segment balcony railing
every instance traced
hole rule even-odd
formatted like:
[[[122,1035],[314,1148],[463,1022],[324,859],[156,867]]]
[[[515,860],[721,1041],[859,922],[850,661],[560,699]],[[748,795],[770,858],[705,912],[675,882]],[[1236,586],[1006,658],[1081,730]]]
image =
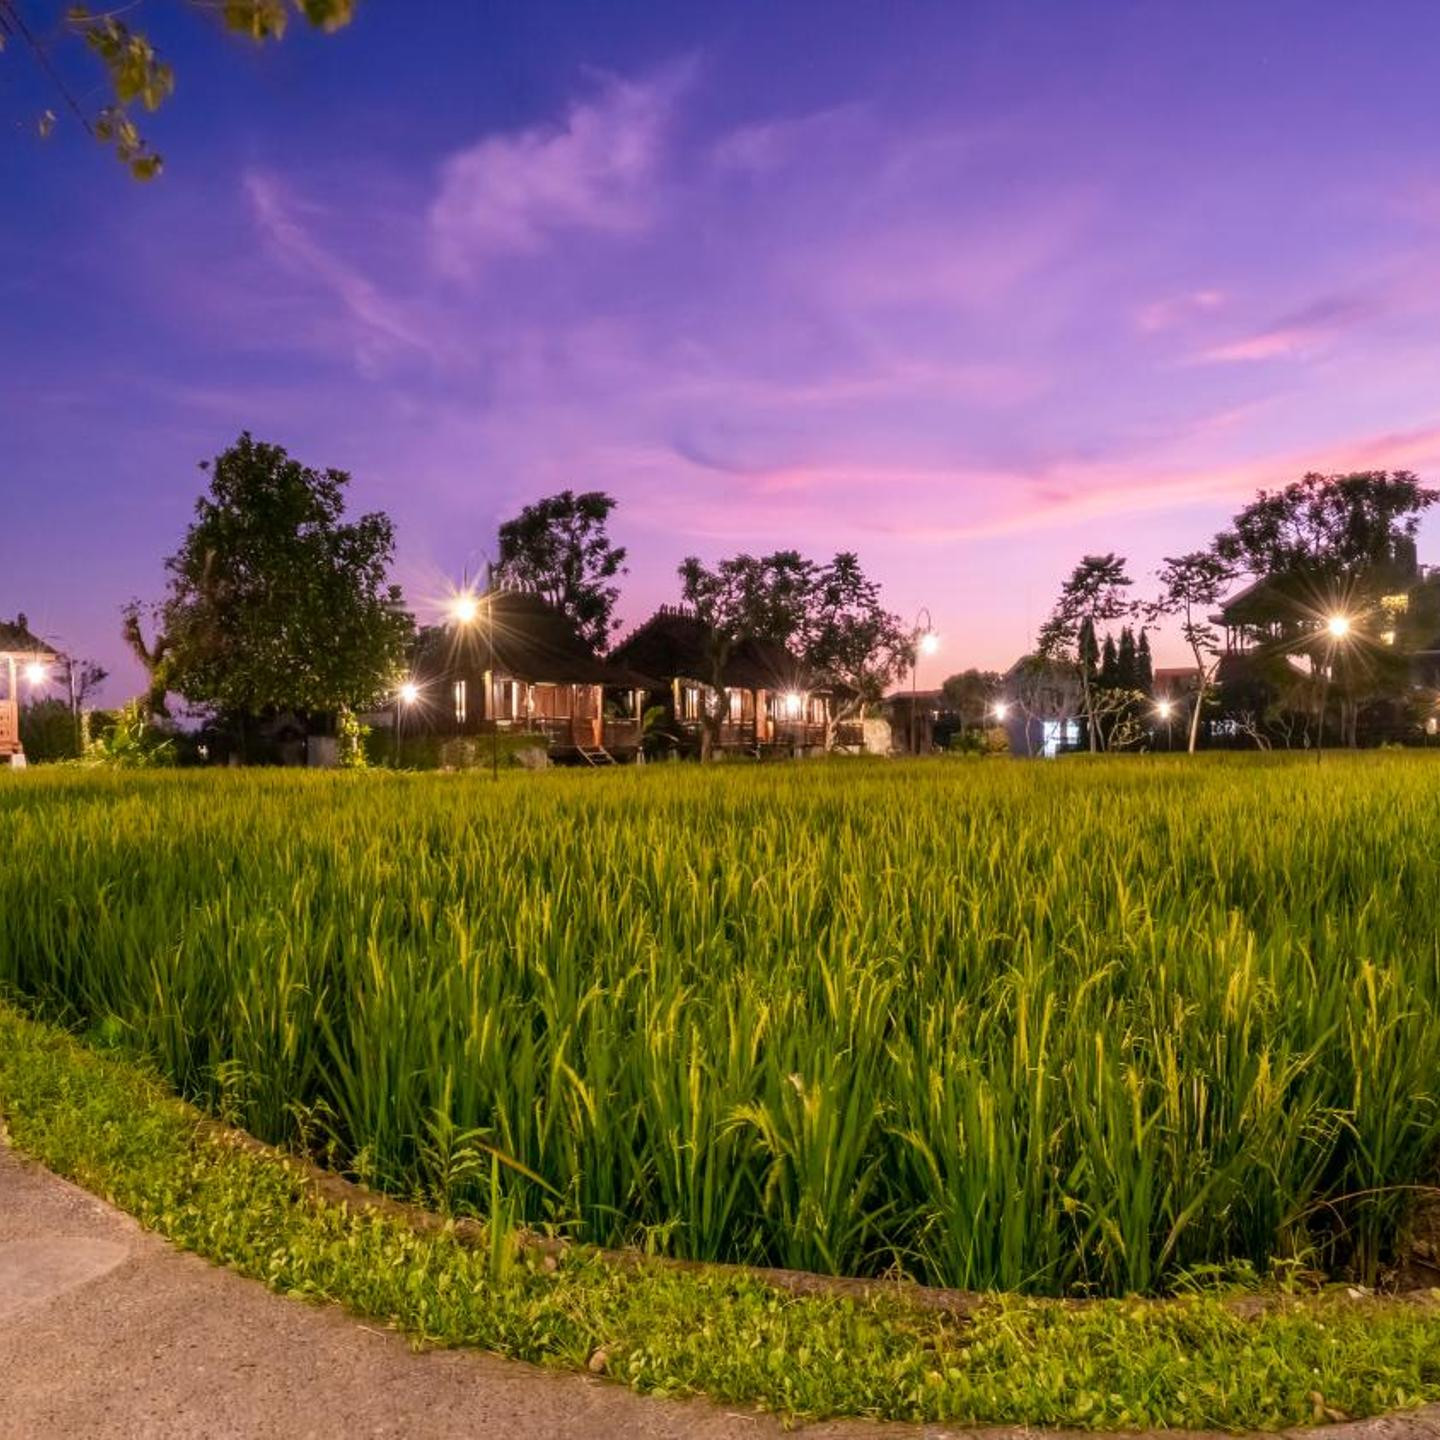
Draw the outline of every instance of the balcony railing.
[[[599,744],[608,749],[635,749],[640,741],[640,722],[632,719],[600,719],[589,717],[532,717],[527,719],[501,720],[497,726],[502,733],[530,733],[544,736],[553,748],[590,748]],[[482,722],[481,729],[490,729],[488,722]]]

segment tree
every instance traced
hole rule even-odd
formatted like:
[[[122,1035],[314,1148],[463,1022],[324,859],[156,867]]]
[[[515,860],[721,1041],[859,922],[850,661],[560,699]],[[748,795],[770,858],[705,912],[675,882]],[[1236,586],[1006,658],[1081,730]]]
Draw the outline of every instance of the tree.
[[[742,553],[708,568],[696,557],[687,557],[678,568],[684,601],[706,629],[706,646],[701,704],[701,760],[708,760],[717,751],[726,712],[725,672],[737,647],[748,640],[768,640],[788,645],[803,628],[815,579],[815,565],[794,551],[779,551],[761,558]]]
[[[170,643],[160,627],[163,623],[163,606],[148,606],[154,639],[147,642],[144,635],[144,619],[146,608],[139,600],[132,600],[122,610],[122,638],[146,673],[147,681],[146,691],[139,701],[140,711],[148,721],[168,714],[168,695],[171,689]]]
[[[1194,659],[1197,675],[1188,728],[1188,752],[1194,754],[1197,747],[1199,722],[1208,689],[1218,668],[1222,654],[1218,632],[1208,619],[1208,609],[1220,602],[1233,577],[1232,563],[1213,550],[1192,552],[1176,557],[1167,557],[1157,574],[1161,589],[1158,598],[1145,609],[1151,620],[1178,619],[1181,633]]]
[[[1136,669],[1135,684],[1138,691],[1146,697],[1153,697],[1154,687],[1154,673],[1153,658],[1147,630],[1141,627],[1136,654]]]
[[[0,0],[0,51],[8,38],[27,47],[64,105],[87,133],[112,149],[135,179],[149,180],[161,173],[162,159],[143,139],[131,113],[135,104],[152,113],[167,101],[174,89],[174,69],[159,56],[147,35],[121,16],[136,9],[139,1],[94,13],[85,5],[73,5],[65,12],[63,33],[82,42],[103,65],[112,97],[111,102],[92,114],[65,82],[42,41],[26,23],[15,0]],[[353,18],[354,0],[289,0],[225,0],[189,0],[193,8],[219,15],[225,28],[260,43],[282,38],[292,8],[313,27],[329,33],[344,27]],[[36,124],[41,137],[48,136],[57,121],[53,110],[46,110]]]
[[[999,673],[971,668],[947,678],[942,685],[942,692],[947,703],[955,712],[959,719],[962,732],[968,728],[979,728],[985,725],[993,707],[1002,693],[1004,678]]]
[[[196,517],[179,550],[166,561],[170,589],[161,609],[163,635],[147,649],[165,683],[193,703],[248,717],[278,709],[345,713],[375,702],[392,684],[412,631],[397,588],[386,581],[394,549],[393,524],[379,512],[344,521],[344,493],[351,477],[337,470],[316,471],[291,458],[282,447],[256,442],[247,432],[209,467],[210,491],[196,502]]]
[[[838,726],[879,700],[892,682],[913,662],[913,640],[898,615],[888,612],[881,601],[879,585],[865,576],[855,553],[843,552],[810,576],[810,592],[803,606],[799,644],[801,657],[814,677],[828,688],[825,706],[825,749],[833,748]]]
[[[625,572],[626,549],[611,544],[606,523],[616,503],[609,495],[596,491],[578,493],[567,490],[524,507],[519,516],[500,525],[499,552],[495,575],[496,583],[537,594],[566,614],[597,654],[606,650],[616,622],[612,616],[620,591],[611,581]]]
[[[1356,580],[1395,561],[1403,541],[1413,543],[1422,513],[1440,499],[1440,491],[1423,487],[1414,472],[1381,470],[1329,475],[1311,473],[1277,491],[1263,491],[1234,518],[1231,528],[1217,536],[1213,547],[1220,560],[1255,576],[1273,578],[1299,574],[1314,582]]]
[[[1101,736],[1096,718],[1094,662],[1091,657],[1096,627],[1126,617],[1134,609],[1123,593],[1133,583],[1126,573],[1124,558],[1111,553],[1084,557],[1064,583],[1051,615],[1041,629],[1037,651],[1040,659],[1068,661],[1080,677],[1089,748],[1093,754],[1100,748]]]

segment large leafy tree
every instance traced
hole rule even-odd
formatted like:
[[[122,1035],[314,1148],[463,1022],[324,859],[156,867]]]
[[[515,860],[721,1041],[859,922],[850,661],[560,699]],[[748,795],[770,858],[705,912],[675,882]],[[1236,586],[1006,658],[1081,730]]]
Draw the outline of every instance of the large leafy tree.
[[[1312,472],[1276,491],[1259,491],[1255,500],[1238,512],[1230,528],[1215,538],[1214,553],[1233,567],[1258,577],[1302,576],[1311,581],[1356,581],[1392,562],[1402,541],[1414,541],[1422,513],[1440,499],[1440,491],[1423,487],[1414,472],[1381,470],[1329,475]]]
[[[866,576],[855,553],[841,551],[826,565],[810,573],[810,592],[804,603],[798,649],[810,673],[827,688],[825,747],[833,748],[839,724],[864,712],[913,661],[914,641],[898,616],[885,608],[878,583]]]
[[[10,45],[29,51],[56,95],[56,103],[93,138],[110,148],[136,179],[153,180],[161,171],[163,158],[148,145],[133,117],[136,107],[152,113],[169,99],[176,85],[173,68],[158,53],[148,34],[137,22],[142,0],[95,10],[78,3],[65,8],[58,33],[47,26],[36,30],[25,17],[26,0],[0,0],[0,52]],[[259,43],[281,39],[293,11],[315,28],[331,33],[350,23],[356,0],[202,0],[188,0],[191,9],[217,16],[224,28]],[[71,87],[52,53],[56,36],[82,43],[102,65],[110,93],[108,102],[96,110]],[[47,109],[36,121],[40,135],[48,135],[57,121],[54,109]]]
[[[496,583],[536,593],[569,616],[579,632],[597,653],[605,651],[615,627],[614,611],[620,592],[613,580],[625,572],[626,549],[613,544],[608,533],[608,519],[617,502],[599,490],[577,493],[567,490],[524,507],[518,516],[500,525]]]
[[[147,648],[152,656],[158,647],[164,681],[191,703],[247,717],[278,709],[343,713],[375,702],[392,684],[410,636],[411,623],[387,577],[394,550],[393,524],[377,511],[346,521],[344,496],[350,477],[338,469],[314,470],[291,458],[283,448],[255,441],[247,432],[209,466],[210,488],[196,503],[196,517],[178,551],[165,562],[171,584],[160,610],[163,638]]]
[[[718,749],[726,711],[725,672],[737,647],[749,640],[768,640],[789,645],[802,631],[808,614],[817,567],[795,551],[778,551],[760,558],[745,553],[708,566],[694,556],[687,557],[678,568],[685,603],[707,629],[702,695],[701,758],[707,761]]]
[[[942,693],[947,703],[954,711],[959,720],[962,731],[968,728],[980,728],[986,725],[1004,690],[1004,677],[997,672],[970,668],[948,677],[942,684]]]
[[[1092,658],[1095,632],[1101,626],[1129,615],[1134,607],[1125,592],[1133,583],[1126,571],[1125,559],[1112,553],[1084,557],[1064,583],[1051,614],[1041,629],[1037,654],[1041,660],[1067,662],[1075,668],[1080,680],[1089,747],[1093,753],[1100,748],[1102,737],[1098,721],[1094,662]]]

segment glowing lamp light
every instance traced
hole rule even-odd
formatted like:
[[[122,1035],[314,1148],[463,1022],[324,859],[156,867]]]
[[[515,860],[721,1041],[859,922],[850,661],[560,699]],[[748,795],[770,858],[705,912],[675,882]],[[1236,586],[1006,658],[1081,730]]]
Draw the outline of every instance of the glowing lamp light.
[[[461,594],[452,601],[450,611],[452,618],[460,624],[467,625],[473,622],[477,618],[479,611],[479,604],[476,598],[470,594]]]
[[[798,717],[801,713],[803,701],[801,696],[795,692],[788,692],[784,697],[784,709],[787,717],[793,719]]]
[[[417,702],[420,692],[417,684],[408,681],[398,686],[398,698],[405,706],[411,706]]]
[[[1161,719],[1167,720],[1172,716],[1174,708],[1173,702],[1167,699],[1159,701],[1157,705],[1157,713]]]
[[[927,631],[919,638],[919,649],[922,654],[929,655],[934,654],[939,648],[939,636],[932,631]]]
[[[43,685],[49,676],[46,668],[41,662],[32,662],[25,668],[25,677],[32,686],[37,687]]]
[[[1326,626],[1329,635],[1336,640],[1343,640],[1348,636],[1351,630],[1351,621],[1347,616],[1340,614],[1329,616]]]
[[[994,719],[998,721],[1003,721],[1007,718],[1009,711],[1009,706],[1007,702],[1002,701],[994,703],[991,707],[991,714]]]

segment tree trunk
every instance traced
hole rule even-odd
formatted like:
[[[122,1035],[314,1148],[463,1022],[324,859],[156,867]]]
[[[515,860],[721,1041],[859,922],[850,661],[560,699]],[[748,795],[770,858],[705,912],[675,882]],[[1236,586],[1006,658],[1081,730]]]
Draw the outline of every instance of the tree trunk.
[[[1197,691],[1193,702],[1189,728],[1187,753],[1192,755],[1196,754],[1198,742],[1198,730],[1210,676],[1205,666],[1201,652],[1197,649],[1191,649],[1196,662],[1198,680]]]
[[[1094,708],[1088,669],[1082,659],[1081,670],[1083,700],[1086,718],[1088,745],[1091,754],[1098,753],[1098,728]]]

